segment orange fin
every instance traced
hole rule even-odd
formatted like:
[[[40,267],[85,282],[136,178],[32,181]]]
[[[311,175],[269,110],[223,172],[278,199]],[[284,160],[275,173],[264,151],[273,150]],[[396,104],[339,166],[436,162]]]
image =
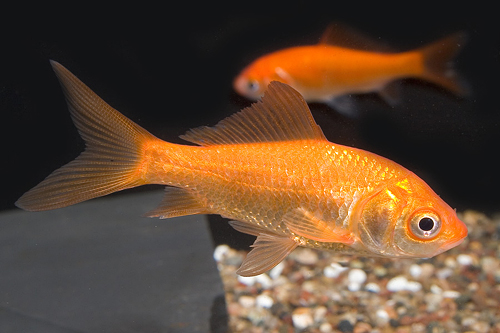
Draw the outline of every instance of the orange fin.
[[[209,210],[206,207],[194,194],[192,190],[173,187],[165,187],[165,194],[161,203],[157,208],[145,214],[148,217],[158,217],[162,219],[197,214],[210,214]]]
[[[352,244],[354,240],[351,232],[343,229],[330,226],[324,221],[315,217],[304,209],[298,208],[286,214],[283,218],[285,225],[294,233],[300,236],[317,241],[324,242],[335,242],[347,244]]]
[[[292,238],[272,235],[268,234],[260,234],[252,246],[253,248],[249,253],[236,273],[242,276],[253,276],[261,274],[273,268],[279,263],[290,253],[297,247],[297,243]]]
[[[465,96],[470,95],[470,89],[467,85],[452,68],[452,61],[466,42],[467,37],[465,33],[456,33],[423,47],[419,51],[422,55],[425,69],[422,75],[423,78],[443,87],[458,95]]]
[[[321,129],[314,120],[306,102],[298,92],[284,83],[273,81],[269,85],[267,90],[261,101],[257,102],[237,113],[221,121],[214,127],[202,127],[193,129],[180,137],[183,139],[203,146],[227,144],[236,144],[314,139],[319,140],[326,140]]]
[[[72,118],[86,144],[86,149],[73,161],[55,171],[39,184],[25,194],[16,202],[17,206],[23,209],[33,211],[49,210],[63,207],[121,190],[143,184],[140,174],[137,170],[141,162],[141,148],[144,142],[158,139],[108,105],[69,71],[57,62],[51,61],[52,66],[62,86]]]

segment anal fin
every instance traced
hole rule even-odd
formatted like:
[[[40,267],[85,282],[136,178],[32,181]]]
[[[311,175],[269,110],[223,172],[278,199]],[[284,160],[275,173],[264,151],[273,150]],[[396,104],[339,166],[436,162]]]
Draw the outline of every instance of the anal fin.
[[[145,214],[148,217],[158,217],[162,219],[196,214],[209,214],[210,212],[199,200],[194,194],[192,190],[173,187],[165,187],[165,194],[161,203],[157,208]]]
[[[259,275],[271,269],[281,262],[283,259],[297,247],[297,243],[292,238],[267,234],[260,234],[252,246],[253,248],[249,253],[236,273],[244,277]]]
[[[306,210],[302,208],[297,208],[287,213],[283,218],[283,220],[288,229],[294,233],[300,236],[317,241],[324,242],[336,242],[346,244],[352,244],[354,240],[350,231],[332,226],[329,225],[324,221],[314,216]]]

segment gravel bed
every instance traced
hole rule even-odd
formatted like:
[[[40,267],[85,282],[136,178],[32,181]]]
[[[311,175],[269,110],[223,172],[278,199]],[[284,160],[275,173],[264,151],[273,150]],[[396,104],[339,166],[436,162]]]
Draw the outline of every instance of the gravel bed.
[[[344,256],[329,252],[298,248],[285,260],[269,272],[250,278],[242,278],[235,273],[247,252],[234,250],[223,244],[216,248],[214,254],[224,285],[231,332],[277,332],[281,333],[298,332],[465,332],[500,332],[500,215],[490,218],[476,211],[466,211],[458,215],[468,225],[469,235],[461,245],[432,259],[391,259]]]

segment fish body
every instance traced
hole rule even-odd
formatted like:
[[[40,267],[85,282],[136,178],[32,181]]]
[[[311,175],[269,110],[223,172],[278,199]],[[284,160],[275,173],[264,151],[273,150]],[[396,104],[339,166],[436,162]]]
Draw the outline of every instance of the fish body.
[[[463,44],[465,39],[463,34],[456,34],[430,44],[421,48],[404,52],[385,52],[370,50],[371,42],[360,42],[369,47],[347,47],[343,41],[360,39],[356,36],[346,38],[347,30],[332,25],[326,31],[319,44],[287,48],[264,55],[251,63],[236,77],[233,83],[234,89],[240,94],[250,99],[255,100],[262,96],[270,81],[278,81],[288,84],[301,93],[307,102],[322,102],[330,104],[341,111],[348,113],[347,105],[342,103],[347,95],[373,92],[378,93],[390,103],[394,104],[398,101],[397,91],[390,84],[398,79],[409,78],[417,78],[432,82],[460,95],[467,94],[467,90],[449,65],[451,61]]]
[[[194,214],[219,214],[232,220],[230,224],[237,230],[257,236],[253,248],[238,271],[240,275],[248,276],[260,274],[275,266],[298,246],[303,246],[355,254],[394,257],[431,257],[459,244],[467,234],[467,229],[450,207],[413,173],[394,162],[369,152],[332,143],[327,140],[313,118],[304,100],[298,92],[283,83],[273,82],[261,101],[222,121],[214,127],[203,127],[190,130],[182,138],[198,145],[179,145],[160,140],[112,108],[60,64],[51,62],[65,92],[72,118],[87,145],[85,151],[76,159],[54,172],[38,185],[23,195],[16,203],[21,208],[34,211],[59,208],[128,188],[145,184],[167,184],[163,202],[147,216],[165,218]]]

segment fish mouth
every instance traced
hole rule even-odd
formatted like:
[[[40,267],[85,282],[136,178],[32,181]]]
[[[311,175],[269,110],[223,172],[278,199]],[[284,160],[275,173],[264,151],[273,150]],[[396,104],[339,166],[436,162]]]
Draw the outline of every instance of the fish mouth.
[[[459,245],[465,240],[465,237],[461,238],[454,241],[448,242],[444,244],[441,246],[436,254],[436,255],[442,253]]]
[[[457,227],[458,231],[454,236],[454,237],[440,247],[437,254],[444,252],[459,245],[464,241],[468,234],[468,230],[466,225],[461,221],[460,220],[458,224],[457,222]]]
[[[244,77],[240,76],[239,76],[235,78],[233,82],[233,89],[237,92],[242,95],[246,94],[246,89],[247,81]]]

